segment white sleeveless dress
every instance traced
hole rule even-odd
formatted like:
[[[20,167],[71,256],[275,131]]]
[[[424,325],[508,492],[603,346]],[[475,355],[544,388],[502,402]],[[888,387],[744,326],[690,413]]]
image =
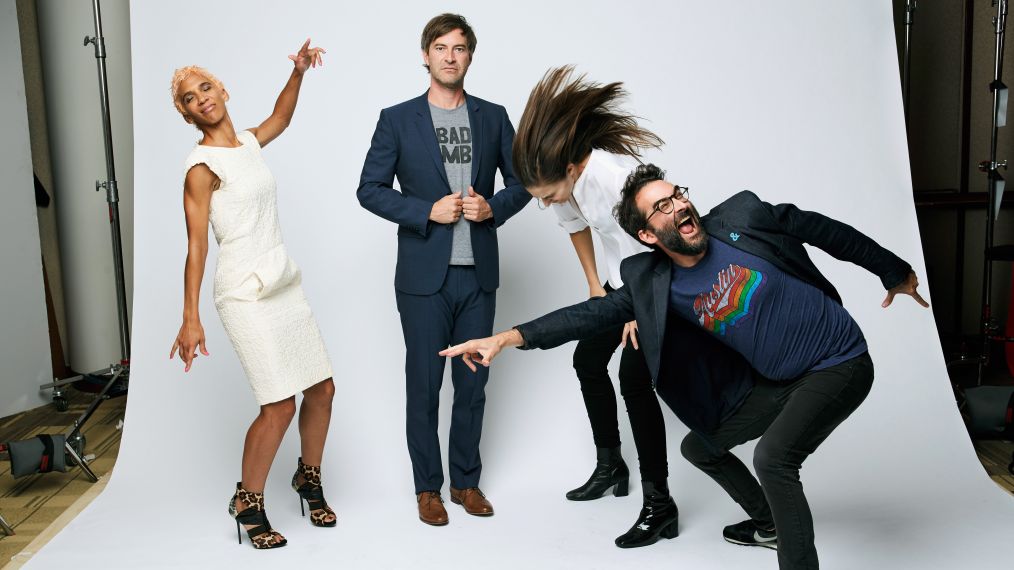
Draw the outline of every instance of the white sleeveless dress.
[[[214,281],[214,302],[226,332],[235,348],[259,405],[280,401],[332,376],[332,368],[316,322],[302,291],[300,270],[289,257],[282,241],[277,212],[275,181],[262,157],[259,143],[249,130],[237,134],[242,146],[233,148],[197,145],[186,159],[184,175],[196,164],[204,164],[221,179],[220,187],[212,193],[209,218],[220,249]]]

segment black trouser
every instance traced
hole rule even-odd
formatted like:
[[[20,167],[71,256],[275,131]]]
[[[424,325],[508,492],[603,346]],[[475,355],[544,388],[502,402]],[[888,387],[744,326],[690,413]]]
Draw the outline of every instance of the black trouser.
[[[661,481],[668,477],[664,420],[642,350],[635,350],[629,340],[621,354],[619,373],[620,390],[625,402],[637,451],[642,480]],[[615,394],[607,369],[607,364],[622,339],[623,325],[579,341],[573,356],[573,364],[579,380],[596,447],[613,448],[620,445]],[[607,283],[606,290],[612,291]]]
[[[814,543],[813,521],[799,476],[802,463],[865,399],[871,387],[874,375],[873,364],[868,354],[863,355],[823,370],[811,372],[792,382],[777,382],[759,378],[751,394],[736,412],[711,433],[690,432],[682,442],[681,452],[689,461],[712,477],[754,520],[767,524],[773,523],[777,531],[779,569],[818,569],[818,558]],[[728,449],[761,436],[755,450],[753,462],[760,484],[741,461]]]

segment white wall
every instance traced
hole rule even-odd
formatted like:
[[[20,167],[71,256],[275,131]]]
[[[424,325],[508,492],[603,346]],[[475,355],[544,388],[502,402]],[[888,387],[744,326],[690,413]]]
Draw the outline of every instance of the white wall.
[[[99,369],[121,359],[110,229],[105,189],[95,192],[95,181],[107,178],[95,53],[93,46],[83,47],[82,38],[95,35],[91,1],[69,2],[61,0],[38,0],[37,5],[55,194],[58,198],[58,223],[66,302],[68,342],[65,347],[71,367],[82,373]],[[128,308],[131,304],[133,285],[133,147],[129,7],[128,0],[104,0],[102,5],[115,166],[118,185]]]
[[[4,173],[0,186],[0,265],[3,269],[0,279],[0,401],[0,418],[44,404],[39,385],[52,381],[52,368],[35,199],[17,14],[14,0],[0,0],[0,77],[5,78],[0,84],[0,135],[0,172]]]
[[[487,393],[482,486],[497,508],[496,516],[480,521],[449,504],[451,524],[438,530],[418,522],[404,432],[404,351],[394,299],[395,227],[360,208],[353,194],[380,108],[420,95],[428,86],[417,43],[425,21],[442,10],[461,11],[472,21],[480,40],[466,88],[476,95],[504,105],[516,123],[532,85],[548,67],[573,62],[598,81],[624,80],[632,94],[629,106],[667,141],[666,149],[649,157],[670,170],[672,180],[690,186],[702,212],[746,187],[772,202],[792,202],[853,224],[925,272],[912,200],[890,4],[879,2],[653,2],[554,2],[519,0],[512,3],[436,2],[304,3],[284,10],[276,1],[206,2],[195,12],[171,3],[134,2],[132,12],[137,180],[147,189],[137,196],[135,347],[130,402],[117,468],[105,493],[36,557],[39,569],[72,564],[87,546],[113,533],[121,540],[91,561],[106,568],[327,565],[345,568],[461,568],[478,563],[487,568],[775,568],[774,553],[724,544],[720,529],[745,517],[720,488],[678,456],[684,429],[667,411],[670,481],[682,514],[680,538],[630,552],[615,548],[612,539],[630,527],[640,507],[639,493],[580,504],[567,502],[562,494],[586,479],[595,453],[568,347],[536,353],[507,352],[494,364]],[[209,300],[214,262],[210,261],[201,306],[211,357],[200,357],[189,375],[166,356],[180,324],[185,236],[181,197],[183,161],[198,135],[174,111],[166,88],[175,67],[198,62],[215,72],[230,90],[230,112],[238,129],[256,125],[269,111],[292,66],[286,58],[307,36],[328,49],[324,68],[309,72],[292,127],[264,153],[278,182],[281,225],[334,363],[337,393],[324,466],[324,487],[340,518],[337,530],[313,529],[299,517],[288,482],[299,449],[295,429],[285,439],[265,490],[271,522],[289,538],[289,546],[271,555],[237,547],[224,507],[238,476],[243,434],[257,411],[244,376]],[[1008,565],[1014,501],[989,480],[975,456],[952,400],[931,313],[905,298],[882,310],[883,291],[876,277],[818,252],[814,258],[842,294],[869,341],[878,379],[868,400],[807,462],[802,474],[816,522],[817,542],[823,568],[958,568]],[[498,294],[497,329],[583,298],[586,288],[570,244],[550,213],[530,206],[500,228],[502,286]],[[137,524],[137,502],[157,491],[174,493],[145,524]],[[626,417],[620,417],[626,459],[636,468]],[[446,436],[448,383],[441,421]]]

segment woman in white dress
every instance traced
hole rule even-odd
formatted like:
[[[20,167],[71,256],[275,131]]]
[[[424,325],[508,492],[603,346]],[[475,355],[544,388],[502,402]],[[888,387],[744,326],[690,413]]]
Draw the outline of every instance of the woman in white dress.
[[[588,283],[590,297],[605,296],[608,290],[621,288],[620,263],[625,258],[649,249],[626,233],[612,215],[626,178],[637,165],[642,149],[661,146],[661,138],[638,125],[636,118],[617,108],[625,94],[620,83],[596,84],[574,76],[572,66],[550,69],[532,91],[518,126],[513,145],[513,165],[517,176],[543,209],[551,205],[562,228],[568,233]],[[677,534],[678,512],[669,492],[664,421],[645,358],[638,348],[635,321],[578,342],[572,359],[591,425],[598,461],[587,483],[566,493],[569,500],[593,500],[601,497],[611,489],[616,496],[627,495],[629,472],[621,456],[615,392],[606,367],[617,346],[623,346],[619,368],[619,386],[627,408],[639,460],[644,506],[635,524],[614,542],[625,549],[655,543],[660,537],[673,538]],[[605,266],[606,284],[599,281],[599,266]],[[596,251],[591,232],[598,236],[601,248]]]
[[[185,162],[184,203],[189,245],[184,274],[183,322],[170,354],[170,359],[178,350],[188,372],[198,354],[209,355],[199,314],[199,295],[207,257],[209,220],[220,248],[214,282],[214,303],[253,390],[261,411],[247,431],[242,462],[242,478],[229,505],[230,514],[245,527],[255,549],[283,547],[287,540],[272,528],[265,515],[263,493],[266,477],[284,434],[296,412],[295,393],[303,392],[299,415],[301,453],[291,485],[309,506],[311,524],[322,527],[335,527],[337,518],[324,499],[319,474],[330,418],[334,388],[331,365],[314,318],[300,286],[300,270],[286,253],[278,224],[274,179],[261,156],[261,148],[283,133],[292,117],[305,71],[322,63],[323,48],[309,48],[309,38],[295,55],[289,55],[295,66],[269,117],[257,127],[237,133],[225,105],[230,97],[221,82],[205,69],[193,65],[175,71],[170,88],[174,104],[187,123],[194,124],[203,135]]]

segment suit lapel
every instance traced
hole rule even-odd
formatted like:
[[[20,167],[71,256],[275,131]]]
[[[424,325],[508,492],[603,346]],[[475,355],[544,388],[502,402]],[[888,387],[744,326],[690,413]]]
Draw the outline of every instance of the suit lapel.
[[[658,260],[654,269],[654,274],[652,278],[652,297],[654,304],[654,313],[657,339],[661,348],[661,341],[664,337],[669,301],[669,291],[671,283],[671,262],[667,256],[656,253]]]
[[[416,125],[423,144],[431,158],[438,172],[441,179],[447,188],[447,192],[451,192],[449,183],[434,130],[432,118],[426,92],[417,100],[416,113],[417,111]]]
[[[466,102],[472,135],[471,142],[472,146],[471,185],[474,187],[479,171],[479,167],[481,160],[481,156],[483,129],[483,115],[480,111],[480,107],[477,101],[466,93]]]

